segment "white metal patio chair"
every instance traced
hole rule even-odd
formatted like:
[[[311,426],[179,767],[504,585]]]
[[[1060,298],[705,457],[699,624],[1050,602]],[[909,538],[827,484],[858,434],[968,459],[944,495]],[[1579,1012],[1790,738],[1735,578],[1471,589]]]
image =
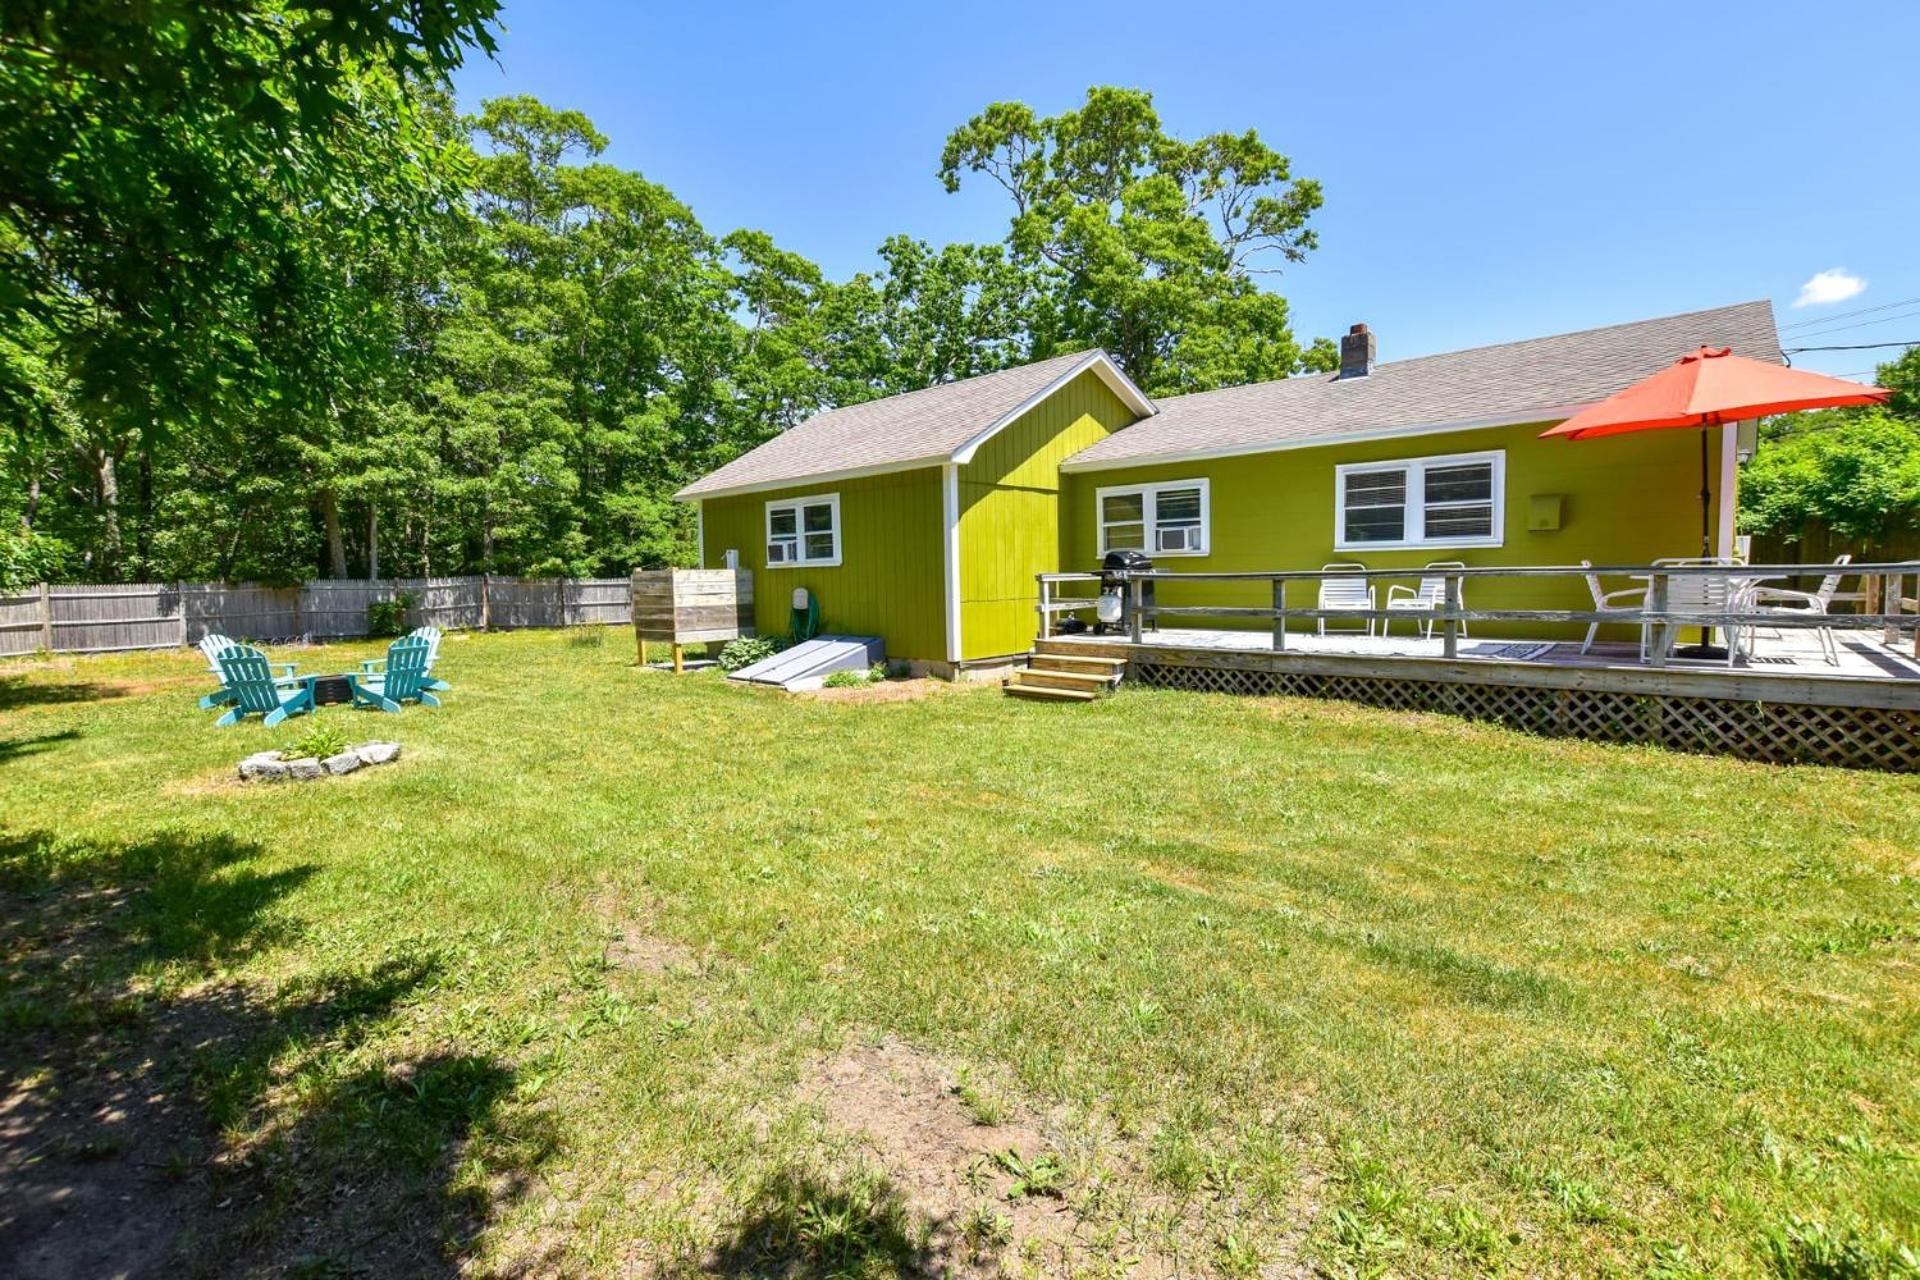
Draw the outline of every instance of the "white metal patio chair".
[[[1852,557],[1850,553],[1837,557],[1833,563],[1834,571],[1824,576],[1817,590],[1810,593],[1786,588],[1755,585],[1748,593],[1746,602],[1751,612],[1789,615],[1813,613],[1823,616],[1828,613],[1839,586],[1845,575],[1843,567],[1850,564]],[[1831,627],[1824,626],[1814,629],[1830,666],[1839,664],[1837,641]]]
[[[1728,569],[1726,573],[1673,575],[1668,578],[1667,607],[1668,612],[1710,615],[1735,611],[1749,587],[1737,572],[1745,562],[1730,557],[1660,558],[1652,563],[1655,568],[1676,567],[1718,567]],[[1730,668],[1743,654],[1742,628],[1709,624],[1707,630],[1719,629],[1722,633],[1727,653],[1726,663]],[[1641,653],[1643,661],[1650,659],[1656,627],[1643,627]],[[1674,628],[1669,643],[1671,648],[1683,631],[1692,630],[1692,626]],[[1651,602],[1650,585],[1647,598]]]
[[[1375,608],[1375,591],[1366,578],[1341,576],[1320,578],[1317,608],[1323,610],[1345,610],[1372,612]],[[1367,569],[1365,565],[1357,562],[1336,562],[1322,565],[1322,573]],[[1363,618],[1366,636],[1373,637],[1375,629],[1375,619]],[[1325,636],[1328,618],[1318,618],[1318,635]]]
[[[1593,600],[1595,612],[1631,614],[1644,608],[1648,590],[1646,586],[1622,589],[1609,592],[1604,589],[1597,574],[1590,572],[1585,575]],[[1601,623],[1597,621],[1590,624],[1580,650],[1583,655],[1589,653],[1594,643]],[[1641,623],[1641,651],[1644,657],[1647,646],[1647,625]],[[1592,562],[1584,559],[1580,562],[1583,568],[1592,569]],[[1618,603],[1630,599],[1633,603]]]
[[[1432,615],[1444,605],[1445,578],[1432,572],[1438,570],[1465,569],[1465,562],[1429,562],[1425,567],[1429,574],[1421,578],[1417,588],[1395,585],[1389,587],[1386,607],[1388,611],[1427,615],[1424,619],[1417,616],[1410,618],[1422,638],[1431,639],[1434,622]],[[1382,621],[1382,636],[1389,634],[1392,618]],[[1467,625],[1463,620],[1459,625],[1459,633],[1463,638],[1468,635]]]

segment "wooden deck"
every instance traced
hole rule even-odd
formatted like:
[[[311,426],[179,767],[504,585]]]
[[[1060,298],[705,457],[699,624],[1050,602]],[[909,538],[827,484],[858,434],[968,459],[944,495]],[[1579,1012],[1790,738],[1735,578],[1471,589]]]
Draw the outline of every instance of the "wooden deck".
[[[1125,656],[1128,684],[1203,692],[1341,699],[1398,710],[1434,712],[1499,723],[1547,736],[1642,744],[1777,763],[1813,763],[1920,773],[1920,669],[1906,640],[1896,649],[1875,633],[1842,633],[1839,665],[1828,665],[1810,631],[1760,639],[1757,661],[1734,666],[1674,661],[1661,668],[1642,663],[1633,644],[1600,644],[1583,656],[1577,643],[1504,639],[1462,639],[1457,658],[1445,658],[1438,638],[1288,635],[1280,652],[1261,631],[1172,628],[1145,632],[1138,644],[1125,635],[1059,635],[1036,642],[1036,654]]]
[[[1614,678],[1582,686],[1665,692],[1682,690],[1707,696],[1791,698],[1834,705],[1861,705],[1920,709],[1920,664],[1908,644],[1888,645],[1876,634],[1857,631],[1838,634],[1839,664],[1829,664],[1812,631],[1761,634],[1752,657],[1734,665],[1673,659],[1661,669],[1642,662],[1634,643],[1600,642],[1583,655],[1577,642],[1502,638],[1461,640],[1458,660],[1445,660],[1441,638],[1426,639],[1405,632],[1385,638],[1352,632],[1288,635],[1285,650],[1276,656],[1265,632],[1222,628],[1165,628],[1144,633],[1142,645],[1134,646],[1125,634],[1060,636],[1049,642],[1110,652],[1126,649],[1134,660],[1196,660],[1206,654],[1256,656],[1320,672],[1379,670],[1411,675],[1442,663],[1471,677],[1477,664],[1485,678],[1524,682],[1528,675],[1554,670],[1610,673]],[[1313,659],[1334,659],[1333,666]],[[1862,681],[1871,688],[1853,690]]]

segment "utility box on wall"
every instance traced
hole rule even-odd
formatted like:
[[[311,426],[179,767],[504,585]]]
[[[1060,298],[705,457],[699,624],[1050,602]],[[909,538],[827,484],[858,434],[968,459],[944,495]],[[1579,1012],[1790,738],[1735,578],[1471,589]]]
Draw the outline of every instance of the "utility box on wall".
[[[1529,497],[1527,528],[1529,532],[1556,531],[1562,529],[1564,494],[1538,494]]]
[[[717,642],[754,634],[752,573],[747,571],[679,569],[635,570],[631,577],[632,613],[637,641],[642,647],[648,641],[671,643],[676,671],[681,665],[683,644]]]

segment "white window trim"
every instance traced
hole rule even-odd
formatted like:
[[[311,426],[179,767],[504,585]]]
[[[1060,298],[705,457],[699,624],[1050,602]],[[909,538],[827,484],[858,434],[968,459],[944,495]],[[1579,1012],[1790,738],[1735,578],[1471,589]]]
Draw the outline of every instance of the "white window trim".
[[[1144,550],[1149,557],[1197,557],[1211,554],[1210,483],[1205,477],[1184,480],[1114,485],[1096,488],[1094,510],[1099,556],[1107,555],[1107,522],[1104,518],[1104,501],[1109,494],[1142,494],[1142,515]],[[1161,491],[1198,489],[1200,505],[1199,526],[1201,545],[1197,550],[1157,551],[1157,496]]]
[[[1504,541],[1505,450],[1499,450],[1336,465],[1335,472],[1334,550],[1360,552],[1371,550],[1501,547]],[[1492,532],[1489,537],[1424,537],[1425,498],[1425,472],[1430,468],[1484,462],[1492,464]],[[1407,472],[1406,506],[1406,537],[1395,541],[1349,541],[1346,537],[1346,477],[1350,474],[1400,470]]]
[[[773,541],[772,517],[776,510],[793,509],[795,516],[797,558],[779,563],[766,562],[767,569],[838,567],[842,562],[843,535],[839,494],[835,492],[768,501],[765,506],[762,552],[763,562]],[[825,558],[806,558],[806,533],[801,509],[807,506],[827,504],[832,513],[833,556]]]

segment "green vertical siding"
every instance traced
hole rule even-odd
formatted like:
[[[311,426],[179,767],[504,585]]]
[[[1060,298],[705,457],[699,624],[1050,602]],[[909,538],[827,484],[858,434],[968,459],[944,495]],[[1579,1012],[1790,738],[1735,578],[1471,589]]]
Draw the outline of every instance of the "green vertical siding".
[[[1661,557],[1698,555],[1700,543],[1698,432],[1655,431],[1585,441],[1539,440],[1542,423],[1096,472],[1068,473],[1063,496],[1071,567],[1091,567],[1097,563],[1096,489],[1128,482],[1206,478],[1210,486],[1210,554],[1162,558],[1158,566],[1171,572],[1312,569],[1333,561],[1359,562],[1374,568],[1415,568],[1438,559],[1490,566],[1642,563]],[[1335,551],[1335,469],[1336,465],[1495,450],[1506,451],[1504,545],[1484,548]],[[1468,586],[1468,604],[1481,607],[1548,608],[1584,607],[1591,599],[1579,581],[1514,579]],[[1270,606],[1270,589],[1263,584],[1162,585],[1160,603]],[[1527,531],[1528,497],[1538,494],[1563,494],[1562,527],[1549,533]],[[1535,635],[1568,634],[1569,629],[1517,623],[1505,629]],[[1301,586],[1289,600],[1309,608],[1312,589]],[[1715,437],[1710,461],[1717,485],[1719,440]],[[1503,629],[1488,623],[1477,631],[1499,635]],[[1192,625],[1235,625],[1224,619]]]
[[[805,485],[763,493],[704,501],[702,565],[722,567],[726,549],[738,549],[742,566],[754,572],[756,626],[763,635],[788,631],[791,591],[801,585],[818,595],[825,627],[836,632],[882,636],[891,657],[940,661],[945,659],[943,519],[939,469],[923,468],[895,474]],[[765,561],[765,505],[771,500],[838,493],[840,502],[841,564],[834,567],[767,567]]]
[[[970,660],[1024,652],[1036,633],[1036,573],[1058,571],[1062,565],[1064,529],[1060,511],[1061,461],[1135,419],[1133,414],[1093,371],[1080,375],[983,444],[957,477],[960,515],[960,586],[963,657]]]

